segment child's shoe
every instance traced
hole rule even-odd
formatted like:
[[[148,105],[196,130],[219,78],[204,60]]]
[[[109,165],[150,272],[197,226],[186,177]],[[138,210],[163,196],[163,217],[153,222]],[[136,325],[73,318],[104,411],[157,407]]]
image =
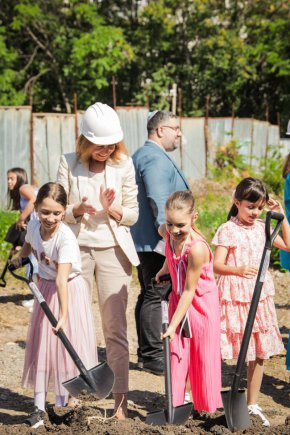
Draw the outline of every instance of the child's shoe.
[[[270,424],[269,422],[262,412],[262,408],[257,404],[252,404],[254,405],[248,405],[248,410],[250,415],[256,415],[260,417],[263,423],[263,426],[270,426]]]
[[[40,410],[39,410],[37,406],[35,406],[33,412],[29,415],[28,415],[24,421],[27,424],[36,429],[37,428],[43,425],[44,425],[44,418],[46,413],[44,411]]]
[[[22,301],[22,306],[29,309],[30,308],[32,308],[34,303],[34,299],[28,299],[30,300],[26,300]]]
[[[190,393],[186,391],[185,394],[184,400],[184,404],[187,404],[191,402],[191,398]]]

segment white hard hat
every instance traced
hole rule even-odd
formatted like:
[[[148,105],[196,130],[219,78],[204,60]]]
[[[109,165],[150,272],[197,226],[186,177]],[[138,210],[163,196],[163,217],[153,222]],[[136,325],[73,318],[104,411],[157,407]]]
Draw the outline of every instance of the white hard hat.
[[[123,132],[121,127],[119,118],[115,110],[106,104],[98,102],[92,105],[85,111],[80,128],[80,132],[91,142],[97,145],[109,145],[117,143],[123,139]]]

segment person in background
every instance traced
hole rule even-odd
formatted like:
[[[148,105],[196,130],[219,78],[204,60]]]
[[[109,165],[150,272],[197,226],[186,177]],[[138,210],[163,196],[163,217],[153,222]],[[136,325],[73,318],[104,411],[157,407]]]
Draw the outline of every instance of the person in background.
[[[284,189],[284,200],[286,216],[289,223],[290,221],[290,152],[286,157],[285,161],[282,174],[285,180]],[[280,262],[281,268],[286,269],[290,271],[290,253],[282,250],[280,250]],[[286,364],[287,370],[290,370],[290,330],[288,339],[286,359]]]
[[[21,231],[26,231],[27,224],[30,220],[37,219],[37,215],[34,208],[34,205],[36,198],[37,189],[28,183],[28,178],[25,169],[18,167],[13,167],[7,171],[8,201],[8,209],[20,211],[20,215],[16,224],[16,227]],[[38,263],[34,255],[30,254],[30,259],[33,265],[33,278],[36,283],[38,279]],[[34,299],[22,301],[22,305],[32,313]]]
[[[284,200],[286,217],[289,223],[290,221],[290,153],[289,153],[285,160],[285,161],[282,174],[284,179],[285,179],[284,190]],[[287,269],[290,270],[290,253],[282,250],[280,250],[280,258],[281,268]]]
[[[259,219],[266,205],[271,210],[284,214],[283,208],[279,202],[270,198],[263,182],[251,177],[242,180],[237,186],[233,196],[233,204],[228,216],[228,221],[220,226],[213,239],[212,243],[216,248],[214,259],[214,272],[220,275],[217,283],[220,294],[221,308],[221,344],[222,358],[226,360],[238,357],[243,336],[249,312],[251,301],[266,239],[265,230],[265,221]],[[266,270],[264,281],[246,357],[248,363],[247,384],[247,400],[249,413],[260,417],[265,427],[271,425],[257,402],[263,378],[264,360],[278,354],[284,349],[278,324],[274,300],[275,289],[273,279],[269,270]],[[278,235],[272,244],[279,249],[290,251],[290,227],[286,218],[282,220],[282,236]]]
[[[101,318],[106,347],[108,363],[115,375],[115,383],[113,389],[116,418],[121,419],[127,418],[127,400],[129,369],[129,349],[127,335],[126,311],[132,272],[132,265],[138,265],[139,261],[130,232],[130,226],[136,222],[138,217],[137,188],[133,163],[127,152],[123,142],[123,133],[117,113],[108,105],[98,102],[89,107],[84,114],[80,128],[81,134],[77,142],[76,152],[61,156],[57,180],[66,189],[69,204],[66,210],[65,221],[75,232],[80,247],[83,276],[87,282],[92,293],[94,279],[97,286]]]
[[[164,111],[156,111],[149,113],[147,125],[148,139],[132,156],[136,173],[136,180],[138,188],[139,219],[132,228],[132,235],[139,258],[138,274],[141,290],[136,305],[135,314],[138,339],[138,365],[146,371],[159,375],[163,374],[164,370],[162,343],[160,338],[161,326],[161,300],[152,287],[151,280],[162,267],[164,260],[164,256],[157,252],[157,244],[162,239],[158,232],[158,227],[165,222],[165,204],[168,197],[175,191],[188,189],[188,184],[182,172],[168,154],[177,148],[181,133],[178,119],[174,114]]]
[[[26,230],[28,222],[30,218],[34,217],[34,204],[36,197],[36,189],[32,185],[28,184],[28,179],[26,171],[23,168],[15,167],[7,170],[8,199],[8,209],[20,211],[20,215],[16,224],[17,228],[20,230]]]
[[[34,307],[29,328],[22,381],[24,387],[34,387],[34,410],[24,421],[34,429],[44,424],[46,395],[48,390],[52,388],[56,397],[55,402],[56,406],[74,406],[78,403],[74,397],[69,399],[67,390],[63,387],[62,383],[77,376],[79,372],[73,361],[60,340],[55,334],[60,329],[64,330],[69,340],[85,366],[89,369],[97,365],[97,355],[93,319],[88,288],[81,275],[81,261],[79,249],[76,239],[70,228],[62,222],[64,217],[67,200],[66,192],[61,185],[49,182],[40,188],[36,199],[35,206],[40,220],[31,220],[28,225],[25,242],[19,256],[10,262],[16,267],[21,267],[22,260],[33,251],[39,263],[39,288],[50,309],[58,321],[57,326],[53,329],[39,303]]]

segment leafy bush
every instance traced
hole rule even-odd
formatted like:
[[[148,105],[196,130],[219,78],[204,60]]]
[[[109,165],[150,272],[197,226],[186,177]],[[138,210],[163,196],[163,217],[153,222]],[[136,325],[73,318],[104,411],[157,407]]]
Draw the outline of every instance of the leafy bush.
[[[200,215],[199,219],[197,223],[198,227],[206,238],[210,244],[214,235],[218,228],[222,223],[226,222],[228,210],[222,209],[210,209],[210,207],[206,207],[200,211]]]
[[[6,259],[8,251],[10,250],[12,246],[4,240],[8,229],[13,223],[17,221],[18,215],[18,213],[16,212],[0,211],[0,219],[1,223],[0,230],[0,258],[2,259]]]
[[[211,178],[217,181],[223,180],[227,180],[229,178],[234,178],[238,182],[240,178],[243,178],[250,175],[249,171],[249,167],[247,163],[248,157],[244,155],[239,153],[241,147],[234,138],[228,143],[224,145],[219,147],[216,152],[215,158],[213,164],[209,164],[209,169]]]
[[[261,159],[260,163],[261,177],[268,187],[270,192],[272,192],[279,196],[283,196],[284,182],[282,175],[282,170],[284,163],[284,159],[281,153],[281,146],[271,146],[268,148],[267,159]]]
[[[197,198],[197,207],[199,214],[199,218],[197,222],[198,227],[204,235],[210,244],[215,233],[218,228],[222,223],[226,222],[227,217],[230,207],[230,195],[225,196],[221,194],[217,194],[211,190],[210,190],[202,197]]]

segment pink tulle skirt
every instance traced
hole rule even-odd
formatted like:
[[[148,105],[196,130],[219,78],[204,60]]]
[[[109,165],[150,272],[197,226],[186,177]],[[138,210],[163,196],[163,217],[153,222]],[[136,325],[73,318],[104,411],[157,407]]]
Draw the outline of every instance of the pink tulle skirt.
[[[49,390],[54,391],[56,395],[68,397],[68,392],[62,385],[63,382],[72,378],[80,373],[59,338],[53,333],[51,325],[37,301],[35,300],[28,334],[22,382],[24,387],[33,387],[35,393],[46,392]],[[89,294],[86,284],[80,275],[68,282],[68,318],[64,331],[76,351],[87,369],[89,369],[97,365],[97,352],[94,325]],[[53,314],[58,320],[59,312],[59,305],[55,282],[53,281],[41,279],[38,286]]]
[[[246,361],[254,361],[257,357],[261,359],[269,359],[271,356],[279,354],[284,348],[281,335],[279,330],[274,300],[272,296],[268,296],[259,302],[247,353],[246,357]],[[244,303],[239,301],[231,302],[222,299],[221,304],[221,350],[223,359],[236,359],[239,353],[250,307],[250,303]]]

